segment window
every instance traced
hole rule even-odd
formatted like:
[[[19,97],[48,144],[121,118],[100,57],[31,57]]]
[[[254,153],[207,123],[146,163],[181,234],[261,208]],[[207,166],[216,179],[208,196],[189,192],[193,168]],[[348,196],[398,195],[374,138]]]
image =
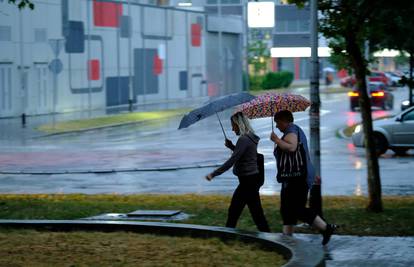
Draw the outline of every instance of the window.
[[[11,26],[1,26],[0,24],[0,41],[11,41]]]
[[[287,21],[285,20],[280,20],[282,21],[277,21],[276,24],[276,32],[286,32],[287,30]]]
[[[299,20],[299,31],[304,32],[308,32],[310,30],[309,27],[309,21],[307,20]]]
[[[221,0],[221,4],[224,5],[239,5],[241,4],[241,0]],[[220,4],[219,0],[207,0],[207,5],[216,5]]]
[[[404,115],[403,118],[404,121],[414,121],[414,110],[413,110],[409,112]]]
[[[298,30],[298,21],[296,20],[288,20],[287,23],[287,31],[292,32],[297,32]]]
[[[47,32],[45,28],[38,28],[34,29],[34,41],[37,43],[42,43],[47,42]]]
[[[12,107],[12,71],[11,64],[1,63],[0,61],[0,117],[10,111]]]

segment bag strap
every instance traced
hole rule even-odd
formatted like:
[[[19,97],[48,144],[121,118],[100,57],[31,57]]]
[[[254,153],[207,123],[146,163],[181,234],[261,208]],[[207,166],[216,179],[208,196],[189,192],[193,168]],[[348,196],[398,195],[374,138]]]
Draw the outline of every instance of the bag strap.
[[[300,134],[300,130],[299,126],[295,125],[297,132],[296,130],[297,134],[298,143],[297,141],[297,147],[295,151],[298,150],[299,146],[300,142],[301,144]],[[283,141],[283,137],[284,137],[283,135],[282,139]],[[293,131],[292,133],[294,133]]]
[[[246,135],[256,146],[256,148],[258,144],[247,134]]]

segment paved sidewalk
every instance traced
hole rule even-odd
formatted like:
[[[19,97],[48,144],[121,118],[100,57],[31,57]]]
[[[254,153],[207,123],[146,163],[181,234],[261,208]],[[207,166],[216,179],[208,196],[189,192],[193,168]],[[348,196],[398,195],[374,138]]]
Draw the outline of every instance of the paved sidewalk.
[[[334,235],[329,243],[325,248],[326,267],[410,267],[414,266],[414,237],[364,237],[354,236]],[[295,237],[310,242],[316,246],[320,246],[321,239],[321,235],[301,234],[295,234]]]

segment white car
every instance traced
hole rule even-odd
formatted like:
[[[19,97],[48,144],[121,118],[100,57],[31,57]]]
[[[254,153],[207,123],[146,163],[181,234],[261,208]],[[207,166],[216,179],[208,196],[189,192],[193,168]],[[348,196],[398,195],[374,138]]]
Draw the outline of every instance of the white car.
[[[376,147],[377,154],[380,155],[385,153],[389,148],[398,154],[405,154],[410,149],[414,148],[414,107],[409,108],[394,117],[373,121],[373,130],[374,132],[373,137]],[[355,146],[360,147],[364,147],[364,136],[362,128],[362,125],[358,125],[355,129],[352,135],[352,139]]]
[[[388,85],[390,86],[397,87],[402,85],[400,83],[401,77],[391,72],[385,72],[386,77],[387,76],[389,83]]]

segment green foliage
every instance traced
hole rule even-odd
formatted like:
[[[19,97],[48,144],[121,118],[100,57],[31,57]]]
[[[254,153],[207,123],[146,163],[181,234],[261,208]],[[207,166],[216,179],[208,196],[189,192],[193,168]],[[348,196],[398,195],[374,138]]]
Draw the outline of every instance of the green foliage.
[[[406,52],[410,54],[414,54],[414,32],[412,26],[414,23],[414,1],[393,0],[386,8],[382,8],[379,12],[379,17],[376,22],[380,23],[382,19],[386,18],[386,23],[379,24],[387,34],[382,35],[378,38],[378,42],[385,48],[394,49]]]
[[[395,63],[400,66],[406,65],[409,64],[409,57],[406,56],[405,53],[400,53],[399,55],[394,58]]]
[[[262,90],[262,83],[264,76],[260,75],[250,75],[249,78],[249,89],[252,91]]]
[[[414,70],[414,32],[412,26],[414,23],[414,1],[409,1],[396,0],[391,2],[393,8],[382,10],[382,16],[388,18],[386,23],[383,26],[386,32],[389,33],[379,40],[382,46],[393,49],[409,53],[409,58],[405,57],[403,52],[399,54],[401,55],[395,59],[398,64],[405,63],[409,64],[410,71]],[[409,89],[409,94],[408,98],[412,100],[412,90],[414,87],[414,80],[406,79],[402,79],[402,85],[408,85]]]
[[[32,11],[35,7],[35,6],[33,2],[29,0],[8,0],[8,2],[12,4],[16,4],[17,1],[18,3],[17,5],[19,9],[23,9],[27,7],[31,9]]]
[[[249,42],[248,51],[248,61],[249,65],[253,65],[254,71],[256,75],[261,72],[266,71],[267,67],[267,64],[270,58],[270,53],[269,49],[267,45],[263,40],[259,39],[252,41]]]
[[[293,80],[294,76],[292,72],[285,71],[281,71],[279,72],[269,72],[265,75],[263,79],[262,84],[263,89],[269,89],[284,88],[289,87]]]
[[[216,195],[197,195],[193,194],[179,195],[69,195],[62,194],[52,195],[43,194],[39,195],[26,195],[22,194],[10,195],[2,194],[0,198],[0,219],[76,219],[106,213],[125,213],[140,209],[180,210],[193,216],[181,223],[222,226],[225,224],[229,204],[232,196]],[[365,206],[369,200],[365,197],[324,196],[324,214],[327,220],[342,225],[338,234],[396,236],[414,236],[414,196],[401,197],[391,196],[384,197],[385,210],[382,214],[366,212]],[[272,231],[280,232],[282,227],[279,211],[279,196],[261,196],[263,208]],[[245,208],[239,221],[237,228],[256,231],[256,228],[247,208]],[[302,229],[297,231],[309,232],[309,230]],[[1,231],[10,232],[9,228]]]

